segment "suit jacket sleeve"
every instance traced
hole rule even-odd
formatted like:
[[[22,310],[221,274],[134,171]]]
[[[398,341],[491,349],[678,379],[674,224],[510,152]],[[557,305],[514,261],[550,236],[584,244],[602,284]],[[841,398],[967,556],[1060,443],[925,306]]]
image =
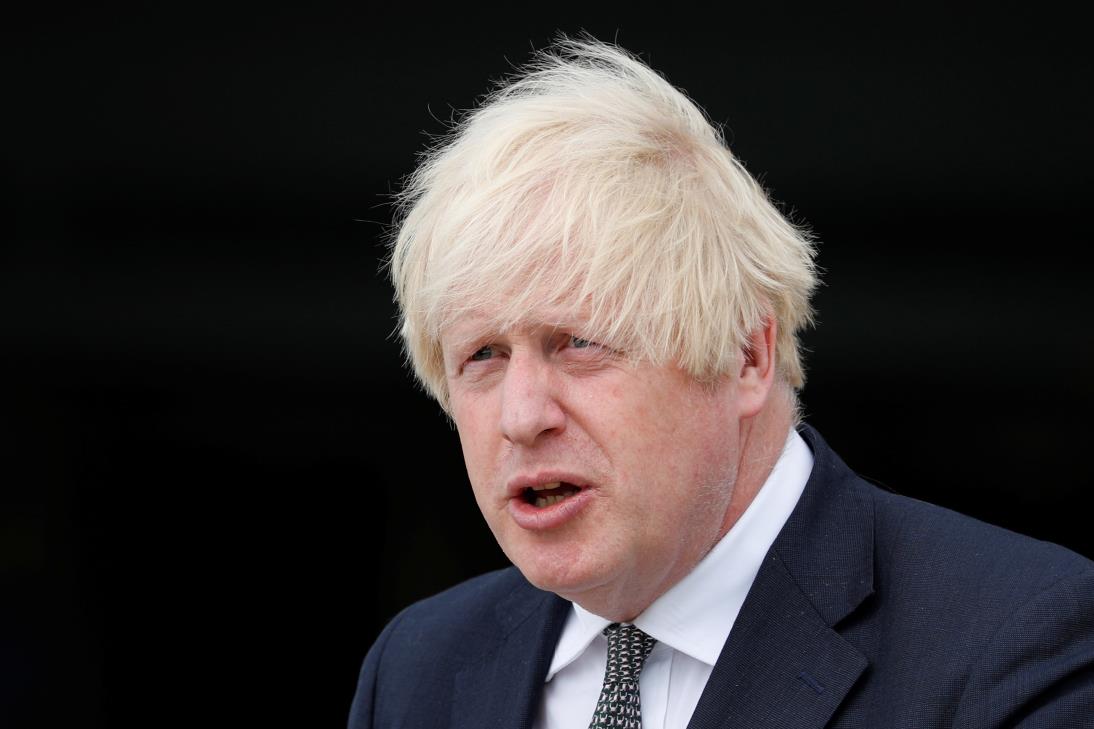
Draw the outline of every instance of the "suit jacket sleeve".
[[[1041,729],[1071,727],[1094,727],[1094,569],[1088,569],[1062,578],[1019,607],[999,629],[973,667],[952,725],[956,727],[1014,727],[1024,729]]]

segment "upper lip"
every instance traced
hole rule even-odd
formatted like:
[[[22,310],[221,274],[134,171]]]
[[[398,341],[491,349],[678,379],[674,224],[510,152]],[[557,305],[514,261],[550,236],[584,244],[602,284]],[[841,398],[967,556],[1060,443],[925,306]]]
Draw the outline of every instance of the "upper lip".
[[[556,482],[564,482],[582,488],[588,487],[589,481],[583,477],[569,472],[544,470],[519,474],[510,479],[507,485],[506,493],[509,498],[517,498],[522,496],[526,488]]]

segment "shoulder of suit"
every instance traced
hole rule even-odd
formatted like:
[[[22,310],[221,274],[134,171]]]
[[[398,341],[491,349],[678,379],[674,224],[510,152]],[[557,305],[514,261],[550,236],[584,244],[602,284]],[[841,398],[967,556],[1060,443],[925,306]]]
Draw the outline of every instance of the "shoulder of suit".
[[[1094,562],[1062,546],[1025,536],[942,507],[882,490],[860,478],[855,487],[873,502],[875,518],[875,556],[878,569],[892,573],[904,570],[931,576],[929,581],[937,585],[950,581],[962,581],[967,589],[991,585],[996,590],[1008,591],[1020,599],[1020,593],[1035,594],[1070,576],[1094,576]]]
[[[426,633],[433,635],[442,635],[458,640],[481,633],[496,635],[500,627],[504,628],[507,618],[517,619],[553,595],[533,587],[514,566],[475,577],[407,607],[392,622],[399,632]]]

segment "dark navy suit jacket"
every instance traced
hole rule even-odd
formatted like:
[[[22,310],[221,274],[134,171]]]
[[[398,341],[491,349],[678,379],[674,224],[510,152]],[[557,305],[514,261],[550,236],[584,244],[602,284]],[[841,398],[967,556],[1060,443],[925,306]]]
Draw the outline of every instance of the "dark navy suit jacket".
[[[736,728],[905,727],[911,729],[1013,727],[1094,727],[1094,563],[1064,549],[1008,532],[934,506],[883,491],[856,476],[811,428],[801,430],[814,452],[815,466],[798,505],[766,556],[689,724],[692,729]],[[348,722],[351,729],[530,728],[569,602],[532,586],[513,568],[484,575],[406,609],[388,625],[366,657]]]

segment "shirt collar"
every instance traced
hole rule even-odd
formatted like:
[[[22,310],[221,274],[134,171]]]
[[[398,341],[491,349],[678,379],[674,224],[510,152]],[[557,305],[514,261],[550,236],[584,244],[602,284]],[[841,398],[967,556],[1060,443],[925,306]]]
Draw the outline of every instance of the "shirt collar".
[[[634,624],[660,642],[711,666],[715,664],[765,556],[799,499],[813,466],[813,454],[796,430],[791,429],[782,452],[771,473],[747,509],[727,533],[690,573],[668,590],[635,619]],[[588,611],[574,603],[562,632],[546,677],[548,681],[560,670],[576,660],[611,621]]]

